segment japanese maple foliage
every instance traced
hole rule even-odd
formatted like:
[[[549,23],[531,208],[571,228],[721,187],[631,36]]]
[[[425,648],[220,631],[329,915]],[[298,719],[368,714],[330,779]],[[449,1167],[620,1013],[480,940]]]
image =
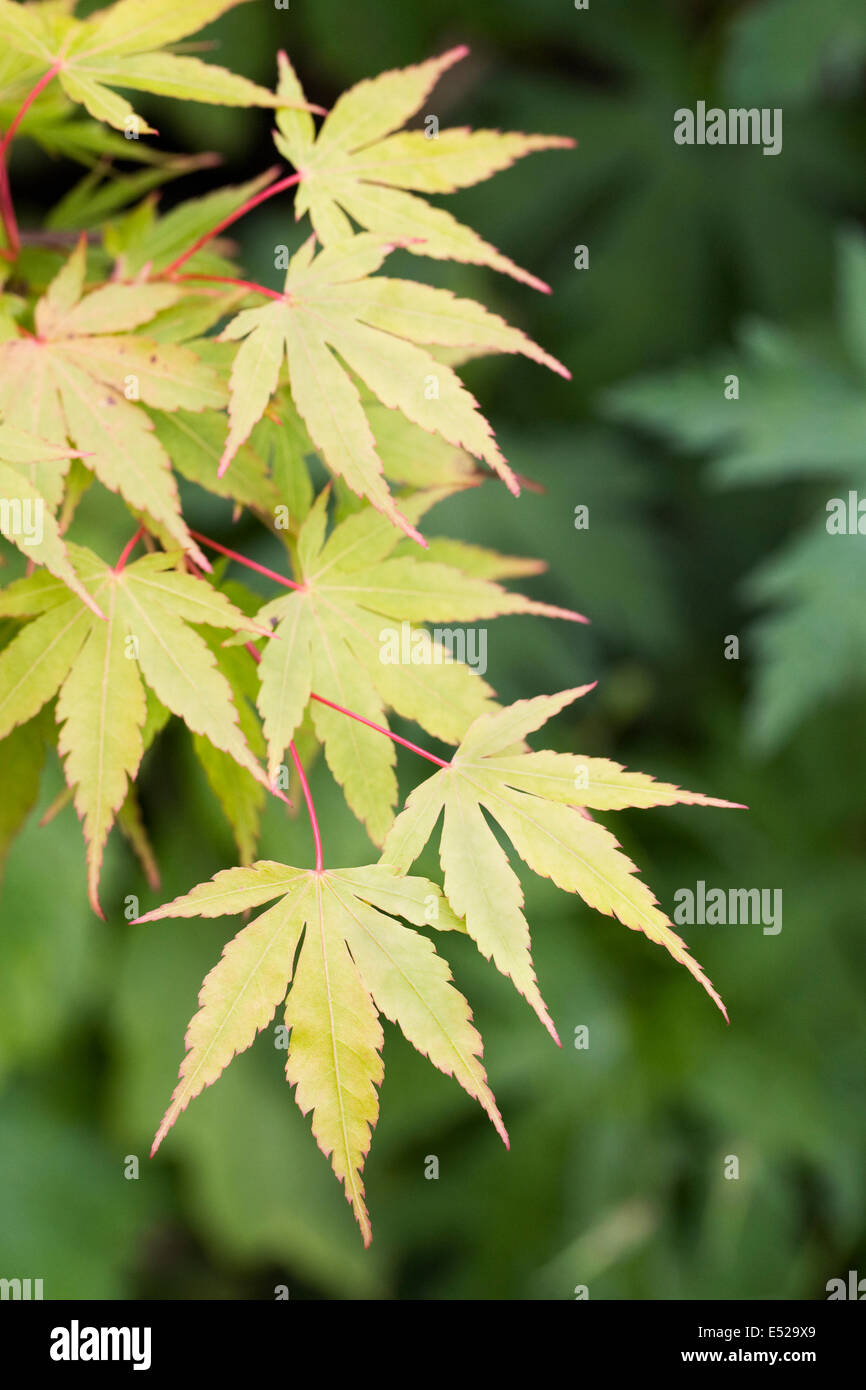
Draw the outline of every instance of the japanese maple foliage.
[[[121,0],[79,20],[71,0],[0,0],[0,219],[0,486],[4,534],[29,565],[0,590],[0,759],[13,768],[26,730],[54,746],[83,829],[90,901],[97,913],[104,846],[116,821],[126,830],[152,883],[156,870],[134,791],[142,760],[170,718],[182,721],[236,835],[240,864],[137,920],[262,913],[243,924],[203,983],[174,1094],[156,1137],[156,1149],[182,1111],[284,1009],[287,1078],[369,1241],[363,1177],[383,1072],[382,1015],[483,1107],[506,1144],[507,1134],[484,1070],[481,1039],[439,947],[443,931],[468,934],[559,1040],[533,966],[519,865],[665,947],[725,1007],[597,812],[672,804],[731,805],[626,770],[611,760],[532,749],[526,739],[592,686],[500,704],[483,675],[452,656],[431,626],[519,614],[537,621],[585,623],[583,615],[524,596],[506,583],[538,572],[540,564],[442,538],[430,544],[420,528],[435,502],[468,486],[521,486],[459,370],[468,357],[507,352],[569,380],[568,368],[483,305],[386,270],[392,252],[477,264],[541,291],[548,287],[429,199],[480,182],[532,152],[572,147],[568,137],[407,127],[443,73],[467,54],[464,48],[358,83],[326,113],[310,103],[287,55],[275,55],[273,92],[173,47],[241,0]],[[11,141],[26,138],[78,159],[83,145],[113,158],[119,137],[152,138],[147,95],[272,109],[279,167],[159,215],[120,175],[103,200],[108,215],[56,250],[34,249],[19,229],[6,164]],[[311,229],[287,264],[282,290],[269,289],[222,252],[217,234],[267,199]],[[192,530],[181,508],[181,475],[225,500],[228,518],[246,508],[285,546],[284,567],[269,569]],[[318,748],[374,847],[364,866],[334,868],[304,768]],[[290,766],[308,811],[316,857],[308,867],[254,859],[266,797],[283,797]],[[118,557],[76,538],[76,504],[92,485],[113,491],[130,512],[130,540]],[[429,773],[398,808],[397,747]],[[442,884],[410,872],[438,824]],[[382,621],[400,623],[411,658],[382,661]],[[275,590],[265,605],[236,576],[256,568]],[[31,806],[9,778],[10,824],[21,825]],[[392,714],[419,725],[417,744],[390,731]],[[425,734],[455,749],[449,760],[422,746]],[[170,158],[150,139],[153,160],[171,178]],[[141,93],[134,108],[116,89]]]

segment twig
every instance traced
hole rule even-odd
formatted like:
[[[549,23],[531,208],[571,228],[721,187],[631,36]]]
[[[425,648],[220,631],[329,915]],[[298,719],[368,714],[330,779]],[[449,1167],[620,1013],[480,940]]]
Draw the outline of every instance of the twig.
[[[305,587],[260,564],[222,545],[195,531],[190,530],[190,535],[196,540],[222,554],[286,587],[297,590]]]
[[[127,543],[120,555],[113,571],[117,574],[122,572],[131,553],[144,534],[146,529],[142,524]]]
[[[61,69],[64,64],[58,59],[37,82],[24,100],[5,135],[0,143],[0,157],[4,156],[21,121],[31,105],[41,92]]]
[[[298,775],[309,813],[316,851],[316,872],[321,873],[323,869],[323,854],[321,837],[311,792],[300,760],[294,743],[290,743],[289,747]]]
[[[452,765],[408,740],[344,707],[316,694],[311,691],[310,698],[331,708],[362,724],[367,726],[382,734],[394,742],[403,746],[442,768],[446,768]],[[261,654],[251,641],[244,646],[256,662],[260,663],[262,659]]]
[[[160,273],[161,278],[173,278],[180,267],[200,249],[227,227],[231,225],[261,203],[300,182],[301,175],[297,173],[271,185],[245,202],[242,206],[230,214],[209,231],[197,239],[191,246]]]

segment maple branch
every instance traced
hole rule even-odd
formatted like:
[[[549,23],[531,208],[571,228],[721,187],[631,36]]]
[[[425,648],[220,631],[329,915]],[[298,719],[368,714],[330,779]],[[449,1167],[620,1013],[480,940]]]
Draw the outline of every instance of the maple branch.
[[[0,154],[0,217],[5,231],[9,249],[0,249],[0,255],[7,260],[14,260],[20,248],[20,241],[6,165],[5,155]]]
[[[390,739],[443,768],[450,767],[449,763],[385,728],[311,691],[311,698],[381,733]]]
[[[346,716],[373,729],[424,758],[443,768],[451,767],[451,764],[406,739],[352,711],[311,691],[310,698],[329,707]],[[246,649],[258,664],[262,659],[261,654],[252,642],[244,643]]]
[[[301,176],[299,172],[271,185],[249,199],[239,208],[218,223],[209,231],[200,237],[184,252],[159,274],[163,278],[173,278],[178,269],[199,250],[222,231],[261,203],[300,182]]]
[[[120,555],[114,569],[115,574],[121,573],[124,568],[129,556],[145,532],[146,529],[142,524],[127,543]]]
[[[195,531],[190,530],[190,534],[195,539],[222,554],[286,587],[297,590],[302,589],[304,586],[291,580],[264,566],[222,545]]]
[[[0,143],[0,156],[4,156],[7,149],[22,119],[33,102],[41,92],[53,79],[63,66],[62,62],[58,59],[36,83],[24,100],[5,135]]]
[[[311,792],[300,760],[294,743],[290,743],[289,747],[299,778],[309,813],[316,851],[316,872],[321,873],[323,869],[323,854],[321,837]]]
[[[175,275],[171,277],[173,281],[185,282],[190,281],[203,281],[230,285],[246,289],[269,297],[276,300],[282,300],[286,297],[282,292],[276,291],[258,283],[236,278],[211,275],[197,274],[191,273],[179,276]]]

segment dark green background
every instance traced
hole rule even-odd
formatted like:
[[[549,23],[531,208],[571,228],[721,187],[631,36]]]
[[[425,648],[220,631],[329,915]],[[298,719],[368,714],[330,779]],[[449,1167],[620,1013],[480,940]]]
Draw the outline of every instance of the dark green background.
[[[866,206],[866,12],[859,0],[721,4],[551,0],[419,4],[293,0],[287,12],[257,0],[216,25],[217,59],[271,86],[276,48],[287,48],[312,99],[327,106],[354,80],[468,42],[472,51],[425,104],[443,123],[571,134],[579,149],[538,155],[446,205],[554,288],[550,299],[484,269],[410,261],[409,271],[483,300],[569,364],[571,385],[522,360],[488,359],[466,373],[515,468],[544,487],[515,501],[495,482],[439,508],[427,529],[546,559],[550,572],[526,587],[591,617],[591,628],[516,617],[489,624],[489,678],[505,701],[597,679],[598,690],[556,723],[555,746],[608,757],[751,807],[748,812],[674,808],[606,817],[669,912],[678,886],[782,889],[784,929],[774,937],[751,925],[682,928],[730,1008],[730,1028],[688,974],[641,937],[525,873],[538,979],[565,1044],[558,1052],[525,1004],[465,940],[442,943],[485,1039],[487,1069],[513,1139],[507,1154],[478,1108],[386,1025],[386,1080],[366,1180],[376,1239],[365,1254],[344,1198],[294,1104],[267,1034],[189,1109],[152,1164],[145,1155],[175,1080],[185,1026],[231,924],[191,921],[131,927],[122,914],[126,894],[157,902],[116,832],[103,879],[104,924],[87,909],[80,830],[71,808],[42,830],[35,815],[9,855],[0,908],[0,1275],[44,1278],[47,1297],[270,1298],[281,1284],[295,1297],[567,1299],[584,1283],[593,1299],[824,1298],[827,1280],[866,1267],[864,1207],[864,809],[864,537],[822,541],[825,501],[866,480],[866,381],[839,335],[839,321],[866,325],[866,292],[839,282],[839,244],[856,249]],[[142,797],[167,899],[235,860],[233,842],[181,729],[171,727],[145,768]],[[169,149],[222,151],[230,180],[246,179],[274,162],[267,114],[141,101]],[[783,107],[784,151],[675,147],[672,112],[695,102]],[[364,862],[371,849],[321,766],[312,776],[329,862]],[[297,240],[288,201],[274,200],[239,231],[247,274],[274,283],[273,245]],[[303,863],[312,849],[307,823],[269,809],[261,854]],[[23,151],[19,168],[32,214],[70,185],[65,165],[49,173]],[[817,445],[802,443],[830,371],[848,394],[845,422],[827,409]],[[198,492],[189,499],[192,526],[228,533],[228,508]],[[217,185],[220,173],[173,183],[164,203]],[[62,785],[55,757],[43,782],[42,809]],[[788,587],[758,577],[794,555]],[[740,373],[740,402],[722,400],[724,375]],[[796,560],[804,536],[820,547],[811,569]],[[589,531],[573,529],[575,505],[590,506]],[[124,1179],[125,1155],[141,1157],[139,1180]],[[439,1181],[424,1180],[425,1156],[439,1156]],[[590,269],[572,268],[579,243],[590,246]],[[405,790],[421,769],[400,754]],[[740,660],[723,658],[729,634],[740,637]],[[576,1026],[589,1026],[589,1050],[572,1046]],[[726,1156],[739,1157],[739,1180],[724,1179]]]

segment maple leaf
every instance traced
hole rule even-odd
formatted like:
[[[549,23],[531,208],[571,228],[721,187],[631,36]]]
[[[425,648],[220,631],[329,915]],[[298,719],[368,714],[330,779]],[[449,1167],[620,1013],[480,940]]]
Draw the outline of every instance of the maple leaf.
[[[266,408],[278,384],[284,353],[288,361],[289,383],[294,404],[325,464],[416,540],[421,538],[397,507],[387,487],[373,432],[350,372],[355,374],[386,407],[399,410],[407,419],[488,463],[517,495],[520,487],[495,442],[491,427],[452,368],[418,345],[479,346],[490,352],[520,353],[568,378],[568,370],[519,331],[473,301],[457,299],[451,292],[408,281],[372,276],[394,245],[366,232],[328,247],[314,257],[314,237],[307,240],[289,264],[283,295],[265,306],[242,310],[221,333],[220,341],[243,339],[231,371],[229,412],[230,428],[220,468],[223,472]]]
[[[327,494],[321,493],[299,533],[298,548],[300,588],[265,605],[256,616],[262,625],[276,620],[276,641],[269,642],[261,661],[258,703],[268,747],[269,772],[273,777],[314,692],[386,728],[386,706],[416,722],[437,738],[456,745],[474,719],[490,707],[493,692],[480,675],[453,657],[442,639],[416,623],[444,621],[464,622],[511,613],[529,613],[584,622],[580,615],[506,591],[497,583],[415,555],[390,558],[401,537],[384,517],[369,507],[339,523],[326,541]],[[374,842],[380,844],[392,821],[397,797],[394,747],[390,740],[314,700],[310,712],[331,772],[344,789],[349,806],[364,824]],[[383,640],[389,632],[396,634],[401,660],[383,660]],[[417,496],[405,505],[415,519],[434,502],[436,496]],[[401,626],[383,631],[383,619],[391,619]],[[402,660],[402,646],[409,645],[410,660]]]
[[[268,90],[226,69],[189,56],[180,56],[159,50],[194,32],[244,0],[186,0],[181,6],[173,0],[124,0],[99,10],[83,21],[46,4],[21,4],[0,0],[0,33],[12,48],[39,61],[50,75],[56,75],[65,94],[75,103],[83,104],[92,117],[124,132],[133,127],[139,134],[157,134],[112,87],[119,87],[205,103],[234,106],[275,106],[278,100]]]
[[[99,616],[103,616],[81,581],[69,559],[60,528],[41,494],[27,475],[27,469],[37,464],[63,463],[79,454],[67,448],[54,448],[26,432],[0,424],[0,531],[30,559],[44,566],[66,584]]]
[[[86,465],[104,485],[152,520],[158,535],[161,529],[209,568],[182,520],[177,489],[169,459],[144,411],[124,394],[129,389],[141,402],[167,412],[181,407],[195,411],[224,404],[224,388],[217,374],[187,347],[158,344],[131,332],[180,297],[181,290],[168,284],[108,284],[83,295],[86,249],[84,237],[35,306],[36,335],[0,342],[0,408],[7,423],[30,432],[51,445],[65,449],[68,439],[87,457]],[[34,463],[30,470],[31,480],[53,511],[62,499],[64,471],[55,464]]]
[[[481,1062],[482,1044],[466,1001],[452,984],[450,970],[430,940],[395,920],[398,916],[418,927],[430,923],[442,929],[463,930],[436,885],[421,877],[404,877],[384,864],[324,871],[298,869],[271,861],[258,861],[253,866],[222,871],[184,896],[140,917],[137,922],[192,916],[229,916],[280,899],[227,943],[220,961],[206,977],[199,998],[201,1007],[189,1025],[179,1082],[154,1140],[153,1153],[194,1096],[216,1080],[235,1055],[248,1048],[286,997],[285,1022],[290,1034],[285,1071],[303,1115],[312,1111],[312,1131],[344,1187],[367,1245],[372,1237],[361,1175],[378,1115],[377,1089],[383,1077],[381,1014],[398,1025],[410,1043],[482,1104],[507,1146],[508,1138]]]
[[[0,591],[0,616],[33,617],[0,654],[0,738],[32,717],[58,691],[59,750],[87,843],[88,887],[91,906],[101,915],[97,894],[104,843],[142,758],[146,705],[144,680],[167,708],[180,717],[194,733],[202,734],[266,786],[265,774],[252,755],[243,736],[229,685],[204,641],[190,623],[258,633],[262,630],[207,582],[174,570],[179,554],[153,553],[119,571],[110,568],[90,551],[70,543],[68,551],[82,580],[106,616],[102,621],[60,582],[41,571]]]
[[[405,872],[423,850],[444,810],[440,855],[447,898],[486,957],[511,978],[555,1039],[555,1032],[536,984],[520,882],[482,813],[486,812],[501,826],[519,856],[534,871],[566,891],[576,892],[591,906],[662,945],[697,978],[727,1018],[722,1000],[661,911],[650,889],[636,877],[637,869],[608,830],[594,821],[582,808],[603,810],[683,803],[722,807],[735,805],[633,773],[608,760],[545,751],[527,751],[524,738],[594,686],[586,685],[554,695],[522,700],[494,713],[480,716],[470,727],[448,767],[430,777],[412,792],[385,841],[383,860]]]
[[[353,221],[368,230],[403,239],[414,254],[486,265],[545,292],[549,286],[512,262],[449,213],[408,192],[443,194],[480,182],[532,151],[575,146],[572,138],[460,128],[441,130],[430,139],[424,130],[397,131],[420,107],[442,73],[469,52],[463,45],[423,63],[365,80],[343,93],[326,118],[316,139],[312,115],[295,109],[278,111],[275,144],[301,175],[295,206],[296,219],[308,211],[319,239],[326,245],[351,235]],[[305,103],[303,90],[286,55],[281,53],[278,98],[292,108]]]

